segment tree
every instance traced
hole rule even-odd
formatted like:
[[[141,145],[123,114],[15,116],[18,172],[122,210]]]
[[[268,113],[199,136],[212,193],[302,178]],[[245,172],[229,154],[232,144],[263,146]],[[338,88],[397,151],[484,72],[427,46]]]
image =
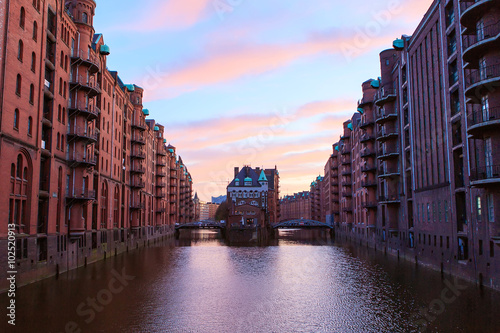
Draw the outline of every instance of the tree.
[[[216,221],[225,220],[227,223],[229,211],[229,206],[227,202],[228,201],[223,201],[219,206],[216,211],[215,216]]]

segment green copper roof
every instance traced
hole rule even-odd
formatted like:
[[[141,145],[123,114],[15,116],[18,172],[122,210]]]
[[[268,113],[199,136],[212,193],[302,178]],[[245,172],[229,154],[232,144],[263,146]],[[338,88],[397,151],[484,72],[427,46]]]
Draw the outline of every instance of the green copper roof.
[[[362,108],[357,108],[357,111],[361,113],[362,114],[364,114],[364,109]]]
[[[168,141],[165,139],[164,138],[163,143],[166,143]]]
[[[149,110],[147,109],[143,109],[142,111],[144,115],[149,116]]]
[[[352,123],[350,123],[347,125],[348,129],[350,129],[352,131],[353,130],[353,126]]]
[[[100,48],[100,54],[105,55],[109,55],[110,53],[110,47],[107,45],[101,45]]]
[[[243,180],[246,182],[251,182],[252,180],[252,178],[248,177],[247,177]]]
[[[130,92],[134,92],[135,90],[135,86],[132,84],[129,84],[125,85],[126,89]]]
[[[157,126],[155,126],[154,129],[154,131],[159,131],[159,127]]]
[[[335,146],[335,150],[338,151],[339,151],[339,146]]]
[[[174,153],[174,150],[172,149],[168,149],[169,152]]]
[[[379,80],[375,80],[371,82],[371,87],[377,89],[380,87],[380,82]]]
[[[404,46],[405,44],[403,39],[398,39],[394,40],[393,44],[393,48],[396,50],[400,51],[404,49]]]
[[[267,183],[268,180],[263,170],[262,169],[260,176],[258,180],[259,182],[264,181],[266,181]]]

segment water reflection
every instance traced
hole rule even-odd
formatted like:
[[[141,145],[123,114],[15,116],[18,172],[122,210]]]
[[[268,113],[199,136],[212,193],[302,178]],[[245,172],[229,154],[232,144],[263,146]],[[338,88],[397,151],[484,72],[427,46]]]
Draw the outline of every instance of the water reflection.
[[[193,232],[180,238],[98,263],[63,275],[58,280],[52,279],[18,289],[18,324],[16,332],[63,332],[66,324],[72,320],[84,332],[331,332],[416,332],[425,328],[427,332],[497,332],[500,322],[496,309],[500,306],[499,294],[486,290],[482,298],[474,286],[468,285],[441,311],[426,316],[420,313],[438,303],[444,289],[454,282],[452,278],[442,279],[440,274],[378,254],[371,250],[333,241],[319,231],[282,230],[272,246],[263,247],[225,246],[218,232],[206,230]],[[120,293],[114,294],[111,302],[103,307],[89,324],[76,310],[81,303],[98,296],[113,278],[112,269],[135,277]],[[5,304],[5,293],[0,299]]]

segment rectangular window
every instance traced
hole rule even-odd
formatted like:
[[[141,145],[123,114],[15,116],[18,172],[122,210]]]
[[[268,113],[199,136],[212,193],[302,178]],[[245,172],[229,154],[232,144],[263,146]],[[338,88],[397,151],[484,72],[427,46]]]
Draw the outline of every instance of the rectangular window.
[[[440,248],[444,247],[443,246],[443,236],[440,236]]]
[[[487,197],[487,202],[488,220],[490,222],[494,222],[494,199],[493,194],[488,194]]]
[[[477,220],[480,221],[482,220],[482,213],[481,202],[481,198],[480,196],[476,196],[476,204]]]
[[[483,241],[481,240],[479,240],[479,255],[483,255]]]
[[[493,161],[492,144],[492,140],[490,136],[489,138],[485,138],[484,144],[485,143],[484,149],[485,151],[485,160],[486,172],[486,176],[488,179],[493,177]]]
[[[447,236],[447,247],[446,245],[447,249],[449,249],[450,244],[449,240],[449,236]]]
[[[448,212],[448,202],[446,201],[444,201],[444,205],[445,217],[445,222],[448,222],[449,221]]]
[[[427,204],[427,222],[430,223],[430,204]]]
[[[490,257],[494,257],[494,242],[492,241],[490,241]]]

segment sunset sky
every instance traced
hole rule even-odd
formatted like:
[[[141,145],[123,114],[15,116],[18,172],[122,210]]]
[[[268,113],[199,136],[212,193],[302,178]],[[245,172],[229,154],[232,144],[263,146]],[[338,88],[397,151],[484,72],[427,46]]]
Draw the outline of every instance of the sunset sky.
[[[140,1],[124,0],[120,1],[98,1],[94,24],[97,33],[104,33],[104,40],[112,49],[107,63],[110,70],[117,70],[124,83],[135,83],[146,90],[144,107],[150,109],[150,116],[165,126],[165,136],[182,157],[193,177],[194,189],[203,201],[224,193],[228,181],[232,180],[234,166],[247,165],[279,169],[282,195],[309,189],[310,182],[322,172],[334,142],[338,141],[343,122],[355,112],[363,81],[380,76],[378,53],[392,46],[392,41],[404,34],[411,36],[432,0],[279,0],[156,0]]]

